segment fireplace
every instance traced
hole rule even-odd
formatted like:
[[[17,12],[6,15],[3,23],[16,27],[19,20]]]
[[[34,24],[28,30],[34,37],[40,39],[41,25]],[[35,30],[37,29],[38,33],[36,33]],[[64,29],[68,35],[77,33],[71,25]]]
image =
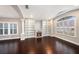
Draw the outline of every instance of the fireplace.
[[[37,32],[37,43],[41,42],[42,40],[42,32]]]

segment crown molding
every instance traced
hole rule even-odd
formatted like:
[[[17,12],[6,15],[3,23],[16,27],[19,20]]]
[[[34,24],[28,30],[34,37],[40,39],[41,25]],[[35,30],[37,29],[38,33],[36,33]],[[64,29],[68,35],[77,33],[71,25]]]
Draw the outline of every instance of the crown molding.
[[[79,10],[79,8],[73,8],[75,9],[68,10],[62,13],[62,14],[57,15],[52,19],[54,20],[61,16],[70,12],[77,11]]]

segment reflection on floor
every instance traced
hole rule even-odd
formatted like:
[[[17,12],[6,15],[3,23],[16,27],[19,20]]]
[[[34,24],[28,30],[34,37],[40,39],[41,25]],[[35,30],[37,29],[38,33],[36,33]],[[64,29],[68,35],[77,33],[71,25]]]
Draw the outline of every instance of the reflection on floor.
[[[62,42],[64,41],[54,40],[57,38],[43,37],[45,38],[33,39],[28,39],[24,40],[21,44],[23,44],[21,47],[21,53],[30,53],[35,54],[33,53],[40,54],[72,54],[79,53],[79,47],[76,47],[75,45],[75,47],[72,45],[68,43]]]
[[[2,53],[6,54],[4,53],[9,54],[17,54],[15,53],[24,54],[74,54],[79,53],[79,46],[76,46],[72,44],[66,43],[68,42],[60,41],[59,39],[55,38],[48,37],[44,37],[42,38],[37,38],[39,39],[35,38],[26,39],[22,41],[21,41],[17,39],[9,41],[0,41],[0,53]]]

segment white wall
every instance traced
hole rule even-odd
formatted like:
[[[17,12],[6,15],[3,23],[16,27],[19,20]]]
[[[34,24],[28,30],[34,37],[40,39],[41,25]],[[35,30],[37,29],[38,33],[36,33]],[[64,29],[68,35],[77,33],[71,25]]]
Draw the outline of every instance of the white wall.
[[[42,29],[42,20],[36,20],[35,23],[35,30],[36,32],[40,31],[41,33]]]
[[[13,18],[19,18],[19,15],[15,9],[9,5],[0,5],[0,17],[4,17]]]

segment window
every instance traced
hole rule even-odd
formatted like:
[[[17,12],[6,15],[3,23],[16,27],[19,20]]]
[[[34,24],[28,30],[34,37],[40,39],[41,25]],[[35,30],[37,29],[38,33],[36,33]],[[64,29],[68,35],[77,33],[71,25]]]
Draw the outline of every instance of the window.
[[[0,35],[5,35],[12,34],[16,34],[17,32],[17,24],[11,23],[0,23]]]
[[[16,34],[17,32],[17,25],[15,24],[10,24],[10,34]]]
[[[0,23],[0,35],[4,34],[3,33],[3,25],[4,24]]]
[[[17,26],[18,25],[14,24],[14,34],[18,33],[17,32]]]
[[[4,34],[8,34],[8,23],[5,23],[4,26]]]
[[[74,36],[75,38],[76,34],[76,30],[75,32],[76,28],[76,17],[74,16],[67,16],[65,17],[64,17],[60,19],[57,20],[57,22],[56,26],[57,24],[56,28],[56,32],[62,34],[70,36]]]
[[[10,34],[13,34],[13,26],[14,25],[10,24]]]

